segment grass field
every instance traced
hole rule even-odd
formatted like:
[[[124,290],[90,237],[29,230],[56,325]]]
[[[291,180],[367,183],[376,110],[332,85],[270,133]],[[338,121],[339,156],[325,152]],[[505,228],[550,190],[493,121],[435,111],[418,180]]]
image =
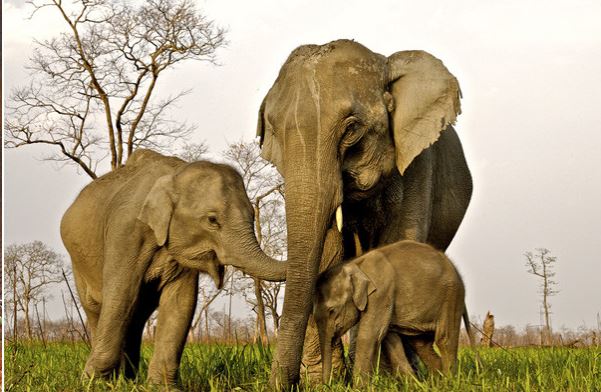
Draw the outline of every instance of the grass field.
[[[473,352],[469,349],[462,349],[459,358],[459,369],[456,376],[447,378],[435,377],[408,378],[399,381],[377,374],[365,390],[372,391],[583,391],[601,391],[601,348],[578,349],[556,348],[517,348],[506,351],[499,349],[480,349],[483,366],[480,370],[475,367]],[[82,345],[53,343],[46,346],[33,344],[6,344],[5,349],[5,391],[152,391],[157,389],[147,385],[118,378],[112,381],[82,380],[80,376],[89,349]],[[270,349],[252,345],[239,345],[235,346],[188,344],[184,353],[181,369],[182,388],[186,391],[262,391],[267,389],[271,354]],[[300,391],[351,391],[356,390],[339,382],[330,386],[300,387]],[[147,361],[153,349],[149,346],[145,346],[143,352],[143,363],[140,378],[144,380]]]

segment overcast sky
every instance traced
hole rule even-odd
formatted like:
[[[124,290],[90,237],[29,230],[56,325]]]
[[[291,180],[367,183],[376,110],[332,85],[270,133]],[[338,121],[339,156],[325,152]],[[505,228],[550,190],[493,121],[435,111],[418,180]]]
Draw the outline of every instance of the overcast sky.
[[[191,87],[194,92],[183,100],[176,115],[199,125],[192,141],[206,141],[215,154],[232,141],[254,138],[258,107],[290,51],[302,44],[322,44],[338,38],[351,38],[386,56],[398,50],[423,49],[440,58],[460,82],[464,98],[457,127],[474,180],[474,194],[465,219],[448,251],[463,275],[467,288],[467,303],[470,314],[482,317],[489,309],[496,317],[497,325],[539,324],[540,299],[535,278],[526,273],[524,252],[545,246],[558,258],[556,279],[561,293],[552,298],[553,327],[596,326],[597,315],[601,312],[601,154],[601,1],[500,1],[464,0],[449,2],[413,1],[264,1],[200,0],[197,4],[209,17],[228,29],[229,46],[217,54],[223,66],[215,67],[199,63],[184,63],[160,80],[159,91],[164,94]],[[44,154],[40,147],[5,151],[5,243],[26,242],[38,239],[64,253],[58,230],[60,217],[89,178],[38,159]],[[7,90],[25,81],[24,65],[31,48],[31,38],[48,38],[63,26],[57,15],[49,11],[39,12],[32,21],[25,19],[29,12],[22,1],[4,1],[4,85]]]

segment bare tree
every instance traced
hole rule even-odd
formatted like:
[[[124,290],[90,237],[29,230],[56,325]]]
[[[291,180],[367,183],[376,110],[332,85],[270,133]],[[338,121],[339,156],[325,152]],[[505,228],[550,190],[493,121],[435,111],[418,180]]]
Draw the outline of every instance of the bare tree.
[[[540,288],[540,292],[542,296],[542,303],[545,322],[543,344],[551,345],[551,337],[552,335],[550,321],[550,308],[549,297],[554,295],[559,292],[555,287],[557,286],[557,282],[552,279],[555,275],[553,268],[557,260],[556,256],[551,256],[549,250],[545,248],[536,248],[537,253],[527,252],[524,255],[527,261],[525,265],[528,269],[527,272],[541,279]]]
[[[205,142],[195,143],[185,144],[177,155],[185,161],[190,162],[198,161],[204,159],[209,150],[209,149]]]
[[[29,84],[16,89],[9,95],[5,124],[5,146],[10,148],[39,143],[53,146],[55,150],[47,159],[72,164],[94,179],[99,162],[109,156],[111,171],[122,165],[135,149],[142,146],[165,150],[191,131],[194,127],[168,118],[168,110],[189,91],[183,91],[160,101],[154,99],[159,76],[182,61],[197,60],[216,63],[215,51],[225,44],[225,32],[199,12],[190,0],[150,0],[142,2],[117,2],[110,0],[75,0],[69,3],[58,0],[28,1],[34,8],[33,14],[43,8],[52,8],[65,21],[67,31],[49,40],[35,42],[35,48],[28,67],[31,72]]]
[[[32,340],[32,312],[35,307],[44,297],[48,298],[46,291],[49,285],[61,282],[62,278],[61,271],[63,260],[62,256],[55,252],[38,240],[30,243],[18,245],[14,244],[8,245],[5,252],[5,267],[8,284],[11,289],[7,293],[10,297],[14,319],[13,336],[17,337],[18,333],[16,319],[18,310],[23,312],[27,337]]]
[[[248,195],[254,208],[255,218],[255,229],[259,243],[267,254],[276,258],[284,258],[286,250],[286,230],[283,195],[284,189],[282,178],[272,165],[260,156],[260,148],[256,142],[241,142],[231,143],[223,155],[242,175]],[[257,316],[256,329],[260,336],[262,342],[267,343],[266,309],[269,311],[274,322],[274,329],[276,333],[279,326],[278,301],[280,293],[283,289],[283,282],[264,282],[251,277],[251,282],[247,279],[237,279],[239,290]]]

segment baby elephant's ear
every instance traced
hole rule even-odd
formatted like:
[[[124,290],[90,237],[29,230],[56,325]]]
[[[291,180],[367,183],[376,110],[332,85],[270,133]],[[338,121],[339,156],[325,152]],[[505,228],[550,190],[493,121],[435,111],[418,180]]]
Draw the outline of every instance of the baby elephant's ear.
[[[163,246],[167,240],[169,226],[173,210],[173,201],[171,196],[173,180],[171,175],[166,175],[159,178],[152,187],[145,200],[142,208],[138,216],[138,219],[149,226],[153,231],[158,245]]]
[[[375,286],[368,276],[354,263],[346,265],[345,268],[350,277],[353,292],[352,297],[355,305],[359,311],[364,311],[366,308],[368,300],[368,296],[376,290]]]

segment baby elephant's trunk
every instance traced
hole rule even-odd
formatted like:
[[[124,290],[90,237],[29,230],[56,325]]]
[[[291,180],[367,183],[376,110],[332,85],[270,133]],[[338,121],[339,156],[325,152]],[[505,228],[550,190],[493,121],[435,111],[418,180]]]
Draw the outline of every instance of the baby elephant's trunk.
[[[332,337],[325,332],[320,332],[320,342],[322,358],[322,363],[323,381],[325,384],[329,384],[331,376],[332,362]]]

